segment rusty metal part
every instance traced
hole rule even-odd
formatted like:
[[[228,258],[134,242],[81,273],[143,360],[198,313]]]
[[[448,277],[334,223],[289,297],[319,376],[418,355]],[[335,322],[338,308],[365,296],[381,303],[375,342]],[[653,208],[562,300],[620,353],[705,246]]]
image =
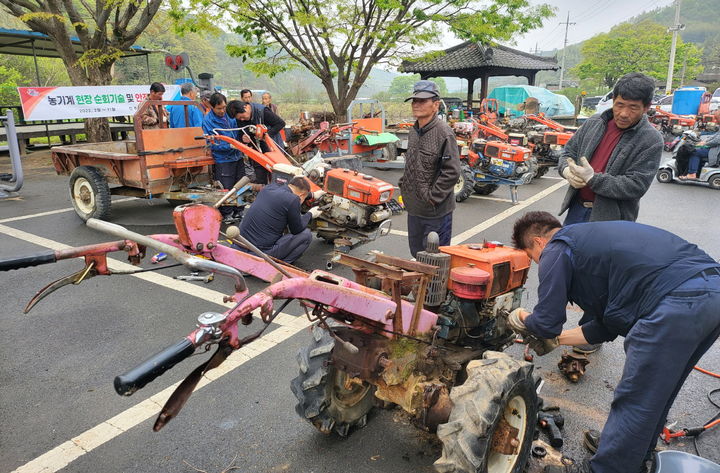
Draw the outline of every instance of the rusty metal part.
[[[383,364],[390,362],[387,358],[388,348],[388,339],[379,335],[367,334],[353,330],[346,329],[341,327],[334,330],[334,333],[343,340],[362,349],[354,353],[344,349],[337,349],[333,351],[332,360],[335,366],[339,369],[347,373],[350,377],[370,380],[376,377],[380,371],[384,369]]]
[[[26,314],[40,301],[58,289],[70,284],[77,285],[89,278],[96,276],[98,272],[96,268],[95,270],[96,262],[92,259],[96,257],[87,257],[89,262],[84,268],[77,272],[61,278],[49,284],[36,293],[34,297],[27,304],[23,312]]]
[[[584,355],[572,352],[564,351],[558,364],[558,367],[563,374],[572,382],[578,382],[581,377],[585,374],[585,367],[591,361]]]
[[[545,457],[547,454],[547,449],[541,445],[533,445],[531,449],[531,452],[534,457],[541,458]]]
[[[447,422],[449,418],[452,409],[454,405],[450,398],[448,387],[444,385],[430,385],[425,387],[424,398],[424,409],[420,418],[422,427],[431,432],[436,432],[438,426]]]
[[[506,455],[511,455],[516,454],[520,443],[518,439],[519,429],[511,426],[504,417],[501,417],[495,430],[491,442],[491,451]]]

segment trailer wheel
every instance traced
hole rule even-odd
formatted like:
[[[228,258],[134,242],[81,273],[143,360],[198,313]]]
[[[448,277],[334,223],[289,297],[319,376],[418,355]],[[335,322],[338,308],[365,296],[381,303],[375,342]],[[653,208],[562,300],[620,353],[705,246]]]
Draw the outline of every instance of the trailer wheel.
[[[484,184],[476,183],[473,188],[474,192],[480,195],[489,195],[491,194],[500,187],[496,184]]]
[[[454,188],[454,193],[456,202],[462,202],[468,199],[473,192],[474,180],[474,173],[468,165],[462,165],[461,168],[458,180]]]
[[[663,183],[668,183],[672,182],[673,178],[671,169],[664,168],[657,171],[656,177],[657,181]]]
[[[715,175],[710,178],[708,182],[710,187],[713,189],[720,190],[720,175]]]
[[[69,183],[70,196],[72,204],[77,214],[85,221],[91,218],[106,219],[110,217],[111,203],[111,196],[109,187],[107,181],[97,168],[86,166],[79,166],[72,171]]]
[[[334,432],[343,437],[347,436],[351,427],[361,428],[366,424],[368,412],[373,408],[375,387],[365,382],[349,378],[347,374],[329,362],[335,341],[326,330],[315,324],[312,328],[312,342],[298,352],[299,375],[291,383],[291,390],[298,400],[296,407],[298,415],[313,424],[321,433],[328,434]],[[341,325],[336,323],[328,322],[331,327]]]
[[[503,353],[488,351],[483,355],[483,359],[471,361],[467,367],[467,378],[465,382],[451,389],[450,396],[454,406],[447,423],[439,426],[437,433],[443,444],[442,456],[434,464],[437,471],[444,473],[478,472],[489,473],[521,473],[528,460],[537,418],[537,396],[532,375],[533,366],[529,363],[515,360]],[[503,447],[513,449],[509,454],[502,454]],[[512,435],[514,428],[518,432]]]

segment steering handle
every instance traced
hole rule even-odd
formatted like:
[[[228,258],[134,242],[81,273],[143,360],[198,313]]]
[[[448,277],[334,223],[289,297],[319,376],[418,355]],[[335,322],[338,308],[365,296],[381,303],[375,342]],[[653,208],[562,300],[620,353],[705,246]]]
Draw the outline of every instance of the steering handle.
[[[159,352],[143,362],[139,365],[114,379],[114,386],[117,393],[124,396],[130,396],[143,387],[157,378],[177,364],[190,356],[194,353],[195,347],[189,339],[183,337],[183,339]]]
[[[52,250],[39,252],[34,254],[15,258],[4,259],[0,260],[0,271],[4,271],[15,270],[28,267],[37,266],[50,263],[55,263],[57,260],[55,252]]]

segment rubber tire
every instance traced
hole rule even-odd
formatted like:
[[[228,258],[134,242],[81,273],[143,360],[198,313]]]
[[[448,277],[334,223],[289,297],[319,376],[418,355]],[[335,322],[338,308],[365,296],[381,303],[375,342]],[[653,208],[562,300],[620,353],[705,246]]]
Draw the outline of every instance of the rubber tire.
[[[443,473],[487,472],[488,460],[491,453],[490,445],[495,429],[508,402],[516,396],[522,397],[526,405],[525,420],[525,432],[515,462],[508,471],[512,473],[520,473],[524,468],[528,460],[537,420],[538,402],[532,374],[533,368],[532,364],[514,359],[504,353],[489,351],[483,355],[483,360],[474,360],[467,365],[467,378],[464,384],[451,388],[450,397],[454,405],[447,423],[439,426],[437,431],[438,437],[443,444],[442,455],[434,464],[436,470]]]
[[[540,178],[544,176],[548,171],[549,170],[549,166],[539,166],[536,172],[535,177],[536,178]]]
[[[662,168],[664,169],[659,169],[656,174],[656,178],[658,182],[663,183],[669,183],[673,181],[673,174],[671,170],[670,169]]]
[[[708,183],[711,188],[716,190],[720,190],[720,175],[714,175],[709,179]]]
[[[389,143],[382,150],[382,158],[387,161],[395,161],[398,155],[398,151],[397,142]],[[389,169],[387,168],[380,168],[383,169]]]
[[[97,168],[89,166],[78,166],[71,172],[69,183],[69,189],[71,202],[77,214],[82,220],[86,221],[90,218],[94,218],[106,220],[110,217],[111,209],[111,193],[107,181]],[[81,178],[85,179],[89,183],[93,193],[94,203],[94,209],[88,214],[78,206],[74,193],[74,188],[76,181]]]
[[[326,330],[316,324],[312,328],[312,339],[311,344],[301,349],[296,356],[299,366],[299,375],[291,381],[291,390],[298,400],[296,411],[298,415],[311,423],[321,432],[327,434],[334,432],[342,437],[347,437],[351,427],[360,428],[366,424],[367,415],[375,404],[375,387],[367,384],[363,387],[368,389],[355,404],[349,407],[342,405],[336,396],[335,387],[335,377],[344,373],[329,362],[335,341]],[[341,325],[328,321],[331,327]]]
[[[475,183],[474,182],[474,174],[471,168],[467,165],[463,164],[461,167],[460,174],[458,180],[458,184],[462,183],[460,188],[458,190],[456,184],[455,194],[455,198],[456,202],[462,202],[468,199],[472,195]]]
[[[499,185],[495,184],[485,184],[475,183],[473,189],[476,194],[483,195],[489,195],[499,188]]]

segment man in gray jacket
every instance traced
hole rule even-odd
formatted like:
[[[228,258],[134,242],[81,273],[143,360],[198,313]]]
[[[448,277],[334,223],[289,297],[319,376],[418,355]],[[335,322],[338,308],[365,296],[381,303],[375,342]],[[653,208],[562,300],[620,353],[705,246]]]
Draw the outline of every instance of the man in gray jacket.
[[[564,225],[589,221],[625,220],[636,221],[639,210],[639,200],[647,191],[658,168],[662,153],[663,141],[659,132],[648,122],[646,114],[650,106],[654,91],[654,81],[649,77],[639,73],[630,73],[619,79],[613,90],[613,108],[588,119],[567,143],[559,163],[558,171],[571,185],[562,204],[560,214],[567,212]]]
[[[408,214],[408,238],[410,250],[413,257],[424,248],[427,235],[433,231],[439,234],[440,245],[450,245],[452,230],[452,213],[455,207],[454,187],[459,177],[460,167],[459,152],[455,135],[450,127],[438,118],[438,111],[440,102],[439,90],[433,81],[422,80],[415,83],[413,94],[406,102],[412,100],[412,111],[416,121],[409,133],[408,148],[405,154],[406,161],[404,171],[399,183],[405,208]]]

